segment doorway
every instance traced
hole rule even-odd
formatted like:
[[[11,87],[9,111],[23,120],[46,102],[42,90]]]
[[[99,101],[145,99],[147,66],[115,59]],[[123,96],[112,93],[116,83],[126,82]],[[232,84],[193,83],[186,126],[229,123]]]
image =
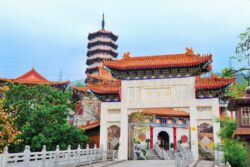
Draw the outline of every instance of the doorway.
[[[165,150],[169,150],[169,136],[167,132],[163,131],[159,132],[158,136],[157,139],[158,137],[158,142],[159,146]]]

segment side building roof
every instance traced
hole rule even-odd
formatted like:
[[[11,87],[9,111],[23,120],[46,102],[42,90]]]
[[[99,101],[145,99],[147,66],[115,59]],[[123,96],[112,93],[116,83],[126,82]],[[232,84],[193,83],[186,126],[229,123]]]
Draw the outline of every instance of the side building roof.
[[[1,78],[0,79],[0,83],[7,82],[11,82],[24,84],[33,85],[40,84],[56,86],[62,87],[61,86],[66,88],[67,86],[70,82],[69,80],[67,81],[62,81],[56,82],[47,80],[47,79],[35,70],[35,68],[32,68],[32,69],[22,75],[18,77],[13,79]]]

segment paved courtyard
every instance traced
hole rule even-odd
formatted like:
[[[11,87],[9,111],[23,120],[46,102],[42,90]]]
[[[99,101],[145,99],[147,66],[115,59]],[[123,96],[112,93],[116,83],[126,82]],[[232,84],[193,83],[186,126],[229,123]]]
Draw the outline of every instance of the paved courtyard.
[[[158,167],[174,167],[175,165],[175,164],[174,160],[145,160],[147,161],[140,160],[142,161],[138,160],[134,160],[129,161],[124,161],[110,165],[106,162],[106,164],[104,163],[95,164],[84,166],[85,167],[100,167],[104,166],[113,167],[155,167],[153,166]]]
[[[112,167],[174,167],[175,165],[175,164],[174,160],[150,160],[142,161],[144,160],[138,161],[140,160],[135,160],[133,161],[124,161],[116,163],[112,165],[111,166],[112,162],[111,161],[107,161],[105,162],[88,165],[82,167],[105,167],[103,166]],[[214,162],[212,161],[206,161],[202,160],[201,162],[200,160],[196,166],[197,167],[213,167]]]

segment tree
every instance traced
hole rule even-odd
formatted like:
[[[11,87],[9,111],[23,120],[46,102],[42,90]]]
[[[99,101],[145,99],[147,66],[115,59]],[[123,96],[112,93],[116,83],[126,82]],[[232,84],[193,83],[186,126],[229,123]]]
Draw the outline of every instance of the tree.
[[[247,166],[247,158],[248,156],[247,151],[244,146],[243,143],[236,138],[235,138],[233,134],[236,129],[236,122],[234,119],[227,118],[220,120],[220,122],[222,127],[220,131],[219,136],[223,138],[224,146],[224,151],[225,161],[228,161],[232,166],[243,167]]]
[[[236,83],[232,85],[226,92],[226,94],[233,98],[236,98],[241,97],[245,94],[245,90],[247,86],[246,84],[245,84]]]
[[[237,46],[235,51],[236,55],[231,57],[230,56],[230,61],[235,61],[235,63],[236,63],[234,67],[231,67],[223,69],[223,71],[224,75],[228,76],[237,75],[235,76],[239,75],[243,77],[247,82],[247,85],[250,85],[250,27],[244,32],[239,35],[240,41]]]
[[[76,148],[78,144],[86,144],[87,138],[84,134],[83,130],[72,126],[67,123],[67,118],[69,114],[70,108],[72,105],[70,99],[70,93],[59,90],[50,86],[40,85],[34,85],[30,86],[19,84],[9,84],[10,90],[6,94],[6,100],[4,106],[9,113],[13,113],[16,117],[15,124],[18,129],[21,133],[16,138],[22,142],[15,145],[15,143],[11,144],[9,150],[13,152],[22,151],[25,145],[30,145],[32,151],[37,151],[41,150],[42,146],[46,145],[48,150],[54,150],[58,144],[61,149],[66,149],[67,145],[70,145],[74,148]]]
[[[14,122],[15,118],[5,111],[4,107],[3,109],[4,98],[0,98],[0,153],[2,153],[5,146],[9,144],[15,142],[13,141],[17,142],[19,141],[15,140],[16,135],[19,133],[17,129],[14,124]]]

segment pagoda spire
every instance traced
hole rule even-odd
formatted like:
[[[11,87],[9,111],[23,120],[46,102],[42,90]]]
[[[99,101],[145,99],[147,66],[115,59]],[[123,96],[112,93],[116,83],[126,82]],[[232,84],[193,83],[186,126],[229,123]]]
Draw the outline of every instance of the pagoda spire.
[[[102,29],[104,29],[105,25],[104,14],[103,12],[102,19]]]

